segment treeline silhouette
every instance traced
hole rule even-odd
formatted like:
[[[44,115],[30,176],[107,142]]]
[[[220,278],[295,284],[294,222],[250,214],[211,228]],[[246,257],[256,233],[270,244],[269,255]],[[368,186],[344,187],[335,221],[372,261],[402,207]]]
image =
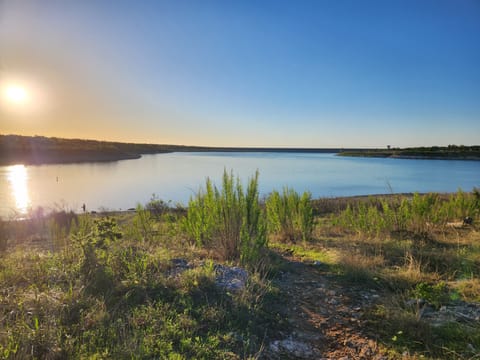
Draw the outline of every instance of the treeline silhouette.
[[[163,153],[175,151],[196,151],[195,147],[191,147],[171,145],[140,144],[77,139],[68,139],[52,137],[34,136],[6,135],[0,135],[0,165],[8,165],[21,163],[26,164],[66,163],[79,162],[100,162],[139,158],[143,154],[150,154]]]
[[[173,152],[265,152],[328,153],[338,153],[345,150],[352,151],[359,151],[359,149],[309,148],[275,148],[253,147],[215,147],[157,144],[144,144],[115,142],[79,139],[68,139],[53,137],[9,135],[0,135],[0,165],[25,164],[67,163],[84,162],[104,162],[139,158],[143,154],[153,154]]]
[[[455,160],[480,160],[480,146],[449,145],[442,147],[438,146],[426,147],[397,148],[385,149],[367,149],[351,151],[344,151],[339,154],[345,156],[372,157],[408,158],[417,159],[432,159]]]

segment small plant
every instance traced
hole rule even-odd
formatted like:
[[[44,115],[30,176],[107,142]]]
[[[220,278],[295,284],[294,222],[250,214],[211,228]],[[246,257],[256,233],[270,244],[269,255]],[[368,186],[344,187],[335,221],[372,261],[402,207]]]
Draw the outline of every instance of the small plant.
[[[93,294],[104,294],[112,285],[111,277],[111,272],[108,266],[108,261],[109,253],[107,250],[111,243],[122,237],[122,234],[119,229],[115,219],[108,217],[94,220],[93,225],[93,232],[85,235],[83,238],[77,238],[82,248],[84,257],[80,269],[87,291]]]
[[[219,252],[223,259],[230,260],[240,259],[243,263],[247,263],[255,260],[267,243],[264,215],[259,205],[258,192],[258,172],[250,180],[245,192],[239,179],[224,171],[222,188],[218,189],[208,178],[206,181],[205,190],[201,190],[190,200],[187,215],[184,222],[184,228],[197,245],[215,249]]]
[[[443,305],[447,304],[451,298],[448,289],[447,285],[442,281],[434,285],[431,285],[427,283],[423,282],[417,284],[412,294],[418,299],[423,299],[438,309]]]
[[[311,193],[305,192],[300,196],[295,190],[285,187],[282,194],[277,191],[273,191],[267,199],[266,204],[268,224],[269,232],[279,235],[284,240],[295,242],[300,240],[305,241],[309,240],[313,231],[314,223],[313,209],[311,205]]]
[[[348,206],[346,210],[342,211],[337,220],[337,224],[342,225],[359,233],[373,237],[394,232],[410,232],[420,238],[428,234],[433,226],[442,226],[451,221],[458,221],[468,216],[473,219],[478,216],[480,202],[478,192],[474,189],[473,194],[465,193],[460,190],[455,194],[442,197],[434,193],[421,195],[416,193],[410,198],[399,198],[395,197],[369,203],[361,202]]]
[[[145,206],[145,210],[148,210],[154,218],[155,217],[158,221],[162,216],[162,215],[166,213],[169,209],[170,208],[168,203],[159,198],[156,194],[152,194],[152,196],[148,203]]]
[[[133,228],[134,236],[138,239],[144,241],[150,241],[153,239],[155,231],[154,228],[154,220],[150,211],[139,204],[136,209],[136,214],[133,220]]]

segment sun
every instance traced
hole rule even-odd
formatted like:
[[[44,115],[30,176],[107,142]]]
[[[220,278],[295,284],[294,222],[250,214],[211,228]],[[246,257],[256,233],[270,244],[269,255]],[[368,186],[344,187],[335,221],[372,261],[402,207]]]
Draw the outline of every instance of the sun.
[[[5,90],[5,95],[7,100],[12,103],[17,104],[21,104],[25,103],[28,97],[27,91],[24,87],[16,85],[9,85]]]

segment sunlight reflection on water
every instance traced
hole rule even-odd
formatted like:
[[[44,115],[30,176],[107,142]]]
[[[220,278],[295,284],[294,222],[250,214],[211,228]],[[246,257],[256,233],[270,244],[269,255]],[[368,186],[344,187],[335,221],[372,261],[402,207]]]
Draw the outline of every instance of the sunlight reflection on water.
[[[23,165],[14,165],[7,168],[7,178],[11,188],[11,194],[15,201],[16,211],[22,214],[26,214],[30,204],[30,200],[29,196],[27,183],[28,177],[27,168]]]

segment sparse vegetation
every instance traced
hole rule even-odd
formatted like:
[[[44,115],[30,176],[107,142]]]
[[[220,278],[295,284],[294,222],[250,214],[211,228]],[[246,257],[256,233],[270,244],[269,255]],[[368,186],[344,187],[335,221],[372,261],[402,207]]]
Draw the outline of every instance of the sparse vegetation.
[[[266,206],[268,225],[270,233],[278,236],[281,240],[293,242],[309,240],[313,231],[314,223],[313,209],[311,203],[311,194],[307,192],[300,196],[295,190],[285,187],[282,194],[277,191],[272,192],[266,201]]]
[[[0,266],[0,329],[0,358],[101,358],[240,359],[254,357],[261,348],[264,337],[278,326],[276,317],[266,310],[268,305],[276,296],[276,290],[263,275],[252,270],[245,288],[238,292],[227,292],[215,286],[215,273],[213,262],[206,257],[202,249],[195,250],[186,243],[165,242],[161,237],[144,239],[141,225],[140,237],[126,235],[136,220],[145,216],[137,213],[133,217],[113,216],[80,215],[78,225],[71,230],[67,247],[54,252],[17,247],[6,253]],[[178,272],[173,260],[180,257],[186,259],[196,265]]]
[[[136,213],[86,214],[32,212],[29,219],[0,222],[0,359],[110,358],[239,359],[268,357],[271,340],[287,337],[293,326],[300,327],[325,315],[337,300],[345,310],[347,296],[354,300],[364,299],[366,293],[376,295],[362,305],[359,326],[326,321],[315,331],[325,334],[318,346],[333,359],[338,355],[341,347],[358,338],[374,342],[377,350],[392,359],[475,359],[480,355],[480,326],[465,315],[462,322],[440,317],[454,307],[475,307],[480,299],[480,235],[478,230],[480,197],[477,189],[470,193],[413,195],[312,201],[308,193],[301,196],[289,189],[271,194],[263,205],[258,197],[258,173],[250,179],[245,189],[239,179],[225,171],[220,189],[210,181],[191,199],[188,209],[176,209],[155,198],[144,207],[138,205]],[[216,284],[218,264],[248,268],[248,280],[240,291],[228,291]],[[288,301],[297,298],[302,307],[292,307]],[[462,224],[465,216],[471,217],[472,224]],[[329,348],[330,330],[335,334]]]
[[[431,229],[442,227],[463,227],[463,220],[467,217],[478,217],[480,210],[480,192],[475,188],[472,193],[466,193],[460,190],[456,194],[445,197],[434,193],[421,195],[417,193],[410,197],[371,198],[366,202],[358,202],[353,205],[348,205],[338,218],[338,224],[355,231],[362,236],[384,236],[388,234],[409,232],[419,237],[427,237]]]
[[[184,222],[185,228],[191,239],[198,245],[217,250],[223,260],[236,260],[241,259],[244,264],[257,260],[267,243],[264,212],[260,207],[258,195],[258,171],[249,182],[245,193],[239,178],[234,177],[233,173],[229,174],[224,170],[222,188],[218,189],[208,178],[204,190],[200,190],[189,202],[187,215]]]

